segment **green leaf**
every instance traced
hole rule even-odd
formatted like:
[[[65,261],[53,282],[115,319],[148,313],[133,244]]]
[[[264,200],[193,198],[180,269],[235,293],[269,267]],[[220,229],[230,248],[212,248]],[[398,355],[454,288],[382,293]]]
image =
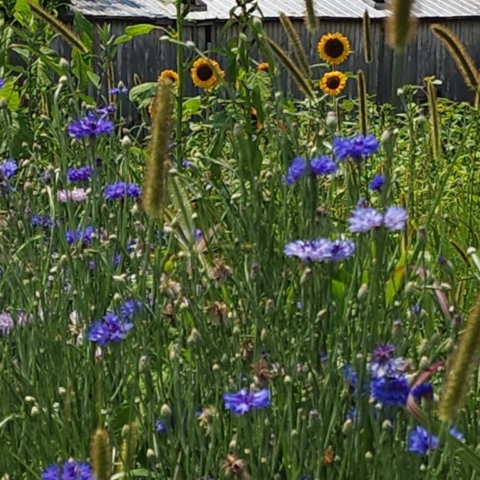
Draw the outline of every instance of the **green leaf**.
[[[72,60],[71,65],[72,73],[75,75],[79,82],[79,88],[82,90],[88,86],[89,78],[88,72],[92,71],[90,63],[86,58],[85,54],[76,49],[72,49]]]
[[[100,77],[92,71],[87,71],[87,75],[89,79],[97,89],[100,88]]]
[[[151,477],[154,475],[146,469],[133,469],[128,472],[129,476],[137,477]],[[125,472],[119,472],[111,477],[110,480],[118,480],[126,476],[128,474]]]
[[[93,47],[93,39],[94,31],[93,26],[82,14],[77,11],[74,11],[74,25],[77,32],[85,46],[87,46],[90,52],[92,51]]]
[[[10,110],[15,111],[20,107],[20,100],[19,93],[15,90],[15,86],[13,81],[8,81],[0,90],[0,98],[5,99]]]
[[[200,97],[193,97],[186,100],[183,105],[183,120],[187,120],[194,115],[198,114],[201,108],[202,103]]]
[[[129,35],[122,35],[115,39],[114,44],[114,45],[118,45],[122,43],[125,43],[132,40],[135,37],[133,37]]]
[[[131,37],[134,37],[144,35],[149,33],[154,29],[156,28],[155,25],[147,24],[138,24],[140,25],[136,25],[128,26],[125,30],[125,34]]]
[[[353,101],[348,99],[346,99],[342,101],[342,109],[347,112],[349,112],[353,111],[354,107],[355,106]]]
[[[405,276],[407,272],[405,264],[407,255],[408,254],[404,253],[397,264],[394,271],[392,276],[387,282],[385,289],[385,295],[387,307],[391,305],[396,295],[404,280]]]
[[[144,83],[140,85],[133,87],[130,91],[129,96],[130,102],[137,103],[140,108],[146,107],[150,102],[155,95],[157,84],[156,82],[150,82],[148,83]]]
[[[26,0],[17,0],[15,5],[14,14],[15,19],[24,27],[28,26],[31,16],[31,10]]]

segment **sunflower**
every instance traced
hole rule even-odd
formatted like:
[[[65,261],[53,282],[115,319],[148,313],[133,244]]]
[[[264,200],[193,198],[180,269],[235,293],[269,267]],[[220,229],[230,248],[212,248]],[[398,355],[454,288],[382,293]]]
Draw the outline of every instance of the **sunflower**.
[[[223,77],[224,73],[217,62],[213,60],[207,60],[200,58],[195,61],[191,69],[191,75],[193,82],[197,87],[205,89],[209,89],[216,86],[219,82],[219,78]]]
[[[320,87],[323,91],[325,93],[332,96],[335,96],[341,93],[346,86],[347,78],[342,72],[338,71],[331,72],[325,73],[320,82]]]
[[[251,111],[251,119],[252,125],[257,129],[255,130],[260,131],[263,129],[263,125],[259,119],[258,116],[256,109],[252,108]]]
[[[268,73],[270,68],[268,62],[263,62],[259,64],[256,69],[257,72],[264,72]]]
[[[158,78],[158,82],[159,82],[164,79],[167,78],[169,79],[174,83],[178,81],[178,74],[176,71],[172,70],[165,70],[161,72]]]
[[[319,55],[322,59],[330,64],[335,65],[341,64],[350,55],[350,45],[348,39],[338,32],[333,34],[327,34],[322,36],[317,46]]]

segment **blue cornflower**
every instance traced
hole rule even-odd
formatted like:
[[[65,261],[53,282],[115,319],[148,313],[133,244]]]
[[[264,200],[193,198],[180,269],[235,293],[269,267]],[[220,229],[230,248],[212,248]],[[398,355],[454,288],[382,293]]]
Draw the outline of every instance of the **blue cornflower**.
[[[369,189],[373,191],[380,191],[384,185],[385,183],[385,177],[382,175],[377,175],[370,181],[369,185]]]
[[[331,174],[337,172],[337,164],[327,156],[320,156],[322,157],[312,159],[310,165],[313,173],[318,176],[322,176]]]
[[[137,313],[141,311],[143,306],[142,302],[141,302],[137,300],[129,299],[122,305],[120,307],[121,316],[126,320],[131,320],[134,316]]]
[[[102,321],[93,322],[90,327],[87,337],[92,342],[97,343],[101,346],[105,346],[111,343],[115,343],[119,342],[125,338],[128,331],[133,328],[133,323],[127,322],[128,321],[123,322],[117,314],[113,313],[109,313],[104,316]]]
[[[429,383],[423,383],[412,389],[411,394],[415,399],[417,401],[424,397],[427,397],[432,398],[433,396],[433,386]]]
[[[286,183],[290,186],[296,183],[304,174],[306,170],[306,160],[300,157],[295,157],[288,168],[286,177],[285,178]]]
[[[407,212],[401,207],[395,206],[391,206],[386,209],[384,217],[384,224],[387,229],[394,231],[399,230],[404,230],[406,222],[408,218]]]
[[[431,435],[425,428],[421,426],[417,426],[414,430],[410,431],[408,441],[408,451],[421,455],[425,455],[428,451],[433,450],[437,448],[439,444],[439,440],[437,436]]]
[[[10,158],[5,160],[1,163],[0,164],[0,171],[3,177],[8,180],[14,176],[18,169],[18,167],[17,162],[13,159]]]
[[[343,364],[343,376],[350,389],[356,390],[357,389],[358,381],[358,375],[356,371],[349,365],[345,364],[344,366]]]
[[[387,376],[373,377],[370,386],[370,392],[371,396],[374,400],[383,404],[383,405],[400,406],[405,406],[410,390],[410,386],[408,381],[404,375],[395,375],[390,377]]]
[[[156,423],[155,429],[157,433],[163,434],[167,432],[167,425],[162,420],[158,419]]]
[[[372,229],[381,227],[383,223],[383,215],[375,209],[370,207],[356,207],[352,215],[348,220],[349,225],[348,230],[352,233],[363,233],[367,232]]]
[[[96,114],[101,116],[104,117],[114,114],[116,110],[116,107],[113,105],[110,105],[106,106],[100,107],[96,109]]]
[[[91,242],[95,234],[95,230],[92,226],[88,226],[83,229],[80,227],[76,230],[68,230],[65,232],[67,243],[70,245],[77,242],[82,241],[83,245],[87,245]]]
[[[0,78],[0,89],[2,89],[5,85],[6,81],[5,83],[5,80]]]
[[[129,89],[122,84],[119,83],[118,87],[114,87],[110,89],[110,94],[117,96],[122,95],[128,93]]]
[[[223,397],[225,408],[235,414],[244,414],[254,409],[264,408],[270,406],[270,394],[268,389],[263,389],[256,392],[250,392],[246,389],[242,389],[236,393],[227,393],[223,395]]]
[[[85,117],[72,121],[68,127],[68,133],[70,137],[78,139],[86,138],[95,138],[104,135],[109,135],[114,130],[114,124],[109,120],[92,112],[88,112]]]
[[[113,184],[107,185],[104,192],[104,196],[107,201],[110,201],[118,199],[122,199],[127,197],[131,197],[136,198],[140,196],[141,192],[141,188],[134,184],[126,182],[117,182]]]
[[[378,150],[379,144],[376,138],[372,135],[358,135],[352,139],[348,138],[335,138],[333,142],[333,150],[335,157],[342,161],[350,157],[355,161],[359,161],[377,152]]]
[[[61,466],[53,464],[46,468],[41,475],[42,480],[94,480],[94,474],[91,466],[87,463],[72,460],[68,460]]]
[[[410,311],[415,315],[420,315],[422,311],[422,306],[418,304],[415,304],[410,306]]]
[[[31,219],[31,225],[35,227],[40,226],[46,229],[51,229],[55,227],[56,226],[56,222],[52,219],[52,217],[48,215],[44,215],[44,216],[36,214],[32,214]]]
[[[67,172],[67,180],[70,182],[79,182],[89,180],[93,172],[93,168],[89,166],[83,166],[85,167],[73,168],[69,168]]]

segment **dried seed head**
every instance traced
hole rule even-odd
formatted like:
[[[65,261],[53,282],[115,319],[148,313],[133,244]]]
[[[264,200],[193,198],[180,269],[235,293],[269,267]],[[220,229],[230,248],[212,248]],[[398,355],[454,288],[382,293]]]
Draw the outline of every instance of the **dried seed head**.
[[[412,14],[412,8],[415,0],[393,0],[391,7],[392,14],[387,20],[387,42],[390,47],[396,50],[403,50],[414,39],[417,28],[417,19]]]
[[[244,480],[248,480],[249,476],[246,471],[246,466],[245,461],[241,459],[235,454],[229,454],[226,459],[222,466],[222,468],[225,472],[227,476],[235,476]]]

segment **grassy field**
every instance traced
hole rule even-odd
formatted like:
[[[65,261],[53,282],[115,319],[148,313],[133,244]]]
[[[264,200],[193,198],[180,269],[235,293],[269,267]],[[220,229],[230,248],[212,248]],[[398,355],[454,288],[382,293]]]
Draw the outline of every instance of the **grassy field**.
[[[434,76],[415,86],[392,85],[392,105],[378,105],[364,90],[364,72],[342,72],[342,63],[350,54],[360,55],[369,44],[352,46],[341,34],[318,31],[320,65],[310,69],[285,19],[283,23],[297,55],[292,59],[264,36],[260,20],[243,14],[237,22],[257,44],[261,62],[250,58],[247,34],[224,57],[182,48],[182,36],[172,30],[166,40],[178,43],[178,69],[161,72],[158,82],[135,85],[108,76],[115,51],[107,26],[101,33],[103,53],[93,56],[89,22],[77,15],[77,38],[34,4],[18,0],[14,22],[0,22],[0,450],[0,479],[84,480],[147,479],[355,480],[476,479],[480,476],[477,355],[480,336],[480,259],[477,254],[480,226],[479,172],[480,116],[477,106],[436,98]],[[480,78],[466,51],[450,33],[440,28],[434,32],[451,50],[469,89],[480,91]],[[399,6],[410,3],[398,0],[390,40],[400,59],[411,20]],[[54,33],[64,35],[74,48],[68,62],[46,46]],[[294,100],[279,87],[278,73],[284,68],[293,77],[304,97]],[[132,125],[121,115],[127,101],[134,105],[140,119]],[[184,98],[185,81],[192,81],[203,90],[199,97]],[[356,83],[358,95],[348,99],[343,88]],[[25,62],[12,64],[13,53]],[[147,31],[138,27],[129,37]]]

